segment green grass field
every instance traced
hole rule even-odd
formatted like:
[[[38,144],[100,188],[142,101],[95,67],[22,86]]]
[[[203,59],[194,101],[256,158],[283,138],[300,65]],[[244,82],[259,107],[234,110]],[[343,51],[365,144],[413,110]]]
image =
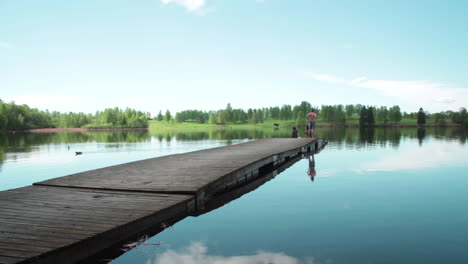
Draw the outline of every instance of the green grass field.
[[[240,124],[236,123],[232,123],[224,125],[208,124],[207,123],[203,124],[192,122],[175,123],[174,121],[166,122],[167,121],[162,121],[151,120],[149,123],[149,128],[152,129],[164,130],[165,129],[199,129],[218,128],[222,127],[245,128],[252,128],[273,127],[276,122],[282,127],[288,127],[297,126],[296,122],[292,120],[267,120],[263,123],[254,124],[246,123]],[[385,125],[392,126],[412,126],[417,127],[417,119],[403,119],[398,123],[388,123]],[[345,125],[348,126],[357,127],[359,124],[359,116],[353,116],[346,121]],[[319,127],[327,126],[342,125],[335,122],[324,121],[318,118],[317,123]],[[441,124],[436,124],[434,119],[426,119],[426,126],[437,126]],[[445,126],[458,126],[449,120],[446,120]],[[384,124],[376,121],[376,127]],[[298,126],[304,126],[307,124],[306,122]]]

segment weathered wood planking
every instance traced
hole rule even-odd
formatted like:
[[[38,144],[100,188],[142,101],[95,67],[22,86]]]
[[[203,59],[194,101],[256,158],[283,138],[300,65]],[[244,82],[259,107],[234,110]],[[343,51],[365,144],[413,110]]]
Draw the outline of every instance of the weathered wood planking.
[[[204,204],[212,197],[222,198],[219,202],[211,200],[209,208],[217,208],[227,196],[233,199],[247,190],[258,187],[264,180],[253,182],[243,188],[222,196],[218,195],[257,177],[262,169],[267,169],[274,174],[279,165],[290,166],[300,153],[317,150],[327,143],[320,139],[265,139],[229,146],[144,160],[76,174],[36,183],[32,186],[0,192],[0,264],[21,263],[73,263],[93,255],[106,248],[133,237],[148,229],[166,223],[171,223],[190,215],[196,215],[204,211]]]
[[[128,163],[66,176],[37,183],[34,185],[91,188],[134,191],[189,194],[202,194],[218,189],[221,185],[225,185],[234,179],[241,177],[257,170],[264,165],[279,161],[284,161],[284,157],[288,157],[296,153],[305,152],[303,148],[313,146],[316,141],[309,138],[294,139],[284,138],[276,138],[272,139],[263,139],[240,144],[181,154],[155,158]]]
[[[186,216],[188,203],[193,200],[193,195],[177,195],[115,191],[106,191],[44,186],[32,186],[0,192],[0,263],[73,263],[98,252],[154,225],[163,223],[175,215]]]

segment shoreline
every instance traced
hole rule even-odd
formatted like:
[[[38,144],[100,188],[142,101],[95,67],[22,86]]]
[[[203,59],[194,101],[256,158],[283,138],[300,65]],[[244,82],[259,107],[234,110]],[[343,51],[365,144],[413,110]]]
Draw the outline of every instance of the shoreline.
[[[8,131],[11,132],[18,132],[39,133],[50,133],[69,132],[79,132],[100,131],[116,131],[123,130],[121,131],[136,130],[147,130],[150,128],[40,128],[38,129],[30,129],[24,130]]]
[[[127,131],[144,130],[157,129],[149,127],[147,128],[41,128],[37,129],[15,130],[11,130],[6,132],[13,133],[19,132],[22,133],[50,133],[73,132],[88,132],[111,131]],[[463,128],[463,126],[456,124],[446,125],[444,126],[435,124],[425,125],[393,124],[380,124],[369,127],[362,127],[365,128]],[[239,128],[265,128],[268,126],[260,125],[252,125],[248,126],[242,125],[211,126],[197,127],[184,126],[182,123],[177,125],[167,125],[162,128],[165,129],[185,129],[189,128],[196,129],[204,129]],[[359,125],[349,124],[327,124],[323,125],[317,125],[318,128],[334,127],[349,128],[360,128]],[[291,127],[295,125],[285,125],[281,127]],[[280,128],[278,127],[272,127],[273,128]]]

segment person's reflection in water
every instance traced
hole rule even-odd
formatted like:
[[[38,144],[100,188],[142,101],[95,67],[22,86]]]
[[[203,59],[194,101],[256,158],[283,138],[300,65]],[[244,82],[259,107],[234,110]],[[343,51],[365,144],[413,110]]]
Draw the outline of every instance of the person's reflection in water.
[[[307,173],[310,177],[311,181],[314,181],[315,175],[316,177],[315,162],[314,155],[310,155],[309,157],[308,155],[309,164],[309,168],[307,172]]]

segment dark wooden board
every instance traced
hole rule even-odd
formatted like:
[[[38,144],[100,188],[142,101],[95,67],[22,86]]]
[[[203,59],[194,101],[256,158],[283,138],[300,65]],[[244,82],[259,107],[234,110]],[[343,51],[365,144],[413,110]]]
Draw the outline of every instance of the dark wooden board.
[[[132,223],[165,211],[169,208],[181,203],[186,203],[194,198],[189,195],[177,195],[127,192],[123,191],[108,191],[42,186],[31,186],[0,192],[0,252],[1,260],[5,263],[16,263],[24,259],[37,258],[42,259],[61,248],[77,248],[85,253],[87,241],[105,241],[107,232],[113,234],[109,239],[114,238],[121,228],[126,235]]]
[[[311,144],[314,140],[307,138],[296,139],[288,138],[270,138],[234,145],[156,158],[133,162],[95,170],[80,173],[36,183],[36,185],[80,187],[119,190],[127,190],[153,192],[194,193],[211,182],[223,176],[234,172],[259,160]]]
[[[23,258],[11,257],[5,256],[1,256],[0,254],[0,264],[10,264],[17,263],[23,260],[25,259]]]

